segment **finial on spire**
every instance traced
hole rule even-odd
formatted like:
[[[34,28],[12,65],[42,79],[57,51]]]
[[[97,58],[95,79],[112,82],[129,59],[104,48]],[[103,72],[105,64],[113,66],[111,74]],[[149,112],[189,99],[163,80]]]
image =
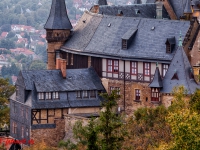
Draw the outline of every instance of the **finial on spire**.
[[[182,35],[180,30],[180,34],[179,43],[180,48],[182,45]]]

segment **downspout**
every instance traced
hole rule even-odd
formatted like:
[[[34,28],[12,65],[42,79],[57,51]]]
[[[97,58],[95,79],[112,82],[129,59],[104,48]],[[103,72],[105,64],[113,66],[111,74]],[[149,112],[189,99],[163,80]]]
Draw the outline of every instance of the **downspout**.
[[[125,111],[125,106],[126,108],[125,103],[125,59],[124,62],[124,113]]]

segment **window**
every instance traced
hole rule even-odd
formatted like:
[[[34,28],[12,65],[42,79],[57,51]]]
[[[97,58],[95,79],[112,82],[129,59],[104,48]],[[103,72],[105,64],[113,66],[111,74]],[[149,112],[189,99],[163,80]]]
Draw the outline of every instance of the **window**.
[[[71,61],[70,65],[73,65],[73,54],[71,54]]]
[[[83,91],[83,98],[88,98],[89,97],[88,92],[89,91]]]
[[[144,76],[150,76],[150,63],[144,63]]]
[[[16,122],[13,122],[13,133],[16,134],[17,132],[17,126]]]
[[[171,53],[171,51],[170,44],[168,42],[166,45],[166,53]]]
[[[40,92],[38,94],[39,100],[44,100],[44,93]]]
[[[110,87],[110,92],[111,94],[113,90],[114,91],[115,90],[117,95],[120,95],[120,87]]]
[[[24,127],[22,125],[21,130],[21,138],[24,138]]]
[[[131,74],[136,75],[137,75],[138,69],[137,62],[131,62]]]
[[[112,72],[112,60],[108,60],[108,64],[107,62],[108,66],[107,64],[107,70],[108,72]]]
[[[151,97],[151,101],[159,101],[160,93],[158,88],[152,88],[151,91],[152,89]]]
[[[169,65],[167,64],[162,64],[162,76],[164,77],[169,67]]]
[[[108,59],[107,62],[107,71],[109,72],[118,73],[119,69],[119,61],[117,60],[112,60]]]
[[[76,96],[77,98],[81,98],[81,91],[76,91]]]
[[[46,92],[46,96],[45,94],[46,98],[47,99],[51,99],[51,92]]]
[[[96,97],[96,93],[95,90],[91,90],[93,91],[90,91],[90,97],[95,98]]]
[[[59,99],[59,92],[53,92],[53,99]]]
[[[127,49],[127,40],[123,39],[122,42],[122,49]]]
[[[26,136],[30,135],[29,134],[29,131],[27,127],[26,129]]]
[[[136,101],[140,101],[140,90],[139,89],[135,89],[135,99]]]

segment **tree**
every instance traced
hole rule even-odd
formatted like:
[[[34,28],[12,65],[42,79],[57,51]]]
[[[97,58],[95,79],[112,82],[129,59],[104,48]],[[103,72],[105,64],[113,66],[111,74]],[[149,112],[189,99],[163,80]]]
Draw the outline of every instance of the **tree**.
[[[105,150],[115,150],[120,149],[122,145],[122,141],[124,141],[124,139],[125,131],[124,133],[122,129],[123,121],[121,115],[117,115],[115,109],[116,111],[117,104],[117,100],[119,97],[120,96],[116,94],[116,91],[113,91],[110,95],[106,93],[102,94],[102,96],[104,99],[104,101],[102,103],[102,107],[104,107],[105,111],[100,112],[99,123],[97,127],[97,128],[100,134],[101,132],[102,138],[99,139],[100,149]]]
[[[8,79],[6,79],[0,78],[0,119],[1,117],[0,122],[0,126],[1,128],[4,124],[8,124],[9,122],[9,114],[8,99],[13,93],[15,89],[16,88],[12,85],[10,85]]]
[[[167,115],[166,120],[170,126],[173,138],[172,137],[172,141],[168,146],[170,147],[167,149],[176,150],[187,150],[189,149],[194,150],[199,149],[200,145],[200,117],[198,113],[198,109],[196,109],[198,105],[192,105],[196,103],[195,102],[199,101],[199,90],[197,90],[190,100],[193,102],[188,102],[190,101],[189,97],[186,97],[186,92],[183,86],[177,88],[175,88],[174,99],[172,106],[170,106],[169,110],[169,114]],[[193,110],[192,106],[193,107],[195,108]]]
[[[4,32],[10,32],[11,30],[11,25],[10,24],[6,24],[1,26],[1,31]]]

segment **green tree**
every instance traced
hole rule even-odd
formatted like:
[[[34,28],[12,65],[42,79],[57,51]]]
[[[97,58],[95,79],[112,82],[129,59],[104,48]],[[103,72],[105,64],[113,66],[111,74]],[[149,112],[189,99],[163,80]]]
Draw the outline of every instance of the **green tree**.
[[[8,79],[6,79],[0,78],[0,119],[1,117],[0,122],[0,127],[4,125],[4,124],[8,124],[9,122],[9,114],[8,99],[13,93],[15,89],[16,88],[12,85],[10,85]]]
[[[104,99],[103,103],[102,101],[102,107],[106,110],[101,112],[100,111],[99,123],[97,127],[97,128],[100,134],[101,132],[102,138],[101,137],[99,141],[100,149],[103,150],[115,150],[120,149],[124,140],[125,131],[124,133],[122,128],[123,124],[123,120],[121,116],[116,114],[117,106],[117,100],[119,97],[120,96],[116,94],[116,91],[113,91],[110,95],[106,93],[101,95]]]
[[[186,150],[190,149],[191,150],[195,150],[199,149],[200,145],[200,117],[198,113],[198,109],[196,109],[198,105],[195,105],[195,102],[198,100],[199,96],[199,90],[197,90],[195,95],[192,96],[191,101],[193,102],[190,102],[190,98],[185,95],[187,93],[182,85],[181,87],[175,88],[174,99],[173,103],[172,104],[169,109],[169,113],[166,118],[166,120],[170,126],[173,138],[172,137],[172,141],[168,146],[170,147],[167,149],[176,150]],[[193,105],[194,109],[191,107]],[[192,105],[189,104],[191,103]]]

